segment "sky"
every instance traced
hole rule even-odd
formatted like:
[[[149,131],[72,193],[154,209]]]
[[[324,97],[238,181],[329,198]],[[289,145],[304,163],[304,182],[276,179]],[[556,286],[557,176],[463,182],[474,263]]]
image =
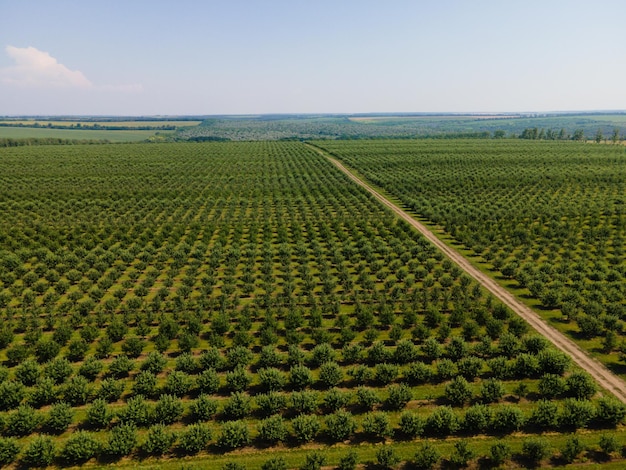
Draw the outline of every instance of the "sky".
[[[620,0],[375,0],[105,0],[0,0],[0,115],[183,115],[304,113],[451,112],[524,112],[626,109],[626,1]]]

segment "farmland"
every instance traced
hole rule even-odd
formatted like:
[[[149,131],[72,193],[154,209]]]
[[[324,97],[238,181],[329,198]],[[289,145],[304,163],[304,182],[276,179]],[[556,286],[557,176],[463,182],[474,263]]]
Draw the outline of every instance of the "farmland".
[[[585,430],[583,440],[599,457],[612,455],[597,446],[610,440],[621,449],[624,406],[608,396],[601,396],[592,381],[426,241],[313,150],[298,142],[67,146],[1,149],[0,220],[0,390],[1,455],[4,463],[64,464],[145,458],[155,466],[163,456],[205,461],[211,457],[257,469],[272,457],[286,458],[291,466],[302,466],[306,458],[321,459],[329,444],[328,464],[346,463],[354,446],[359,463],[384,459],[414,460],[416,450],[441,452],[446,460],[489,456],[493,448],[503,450],[504,460],[524,463],[533,458],[523,443],[532,442],[557,457],[570,439],[556,430]],[[415,161],[427,143],[333,143],[332,149],[365,174],[379,161],[377,185],[391,178],[394,158],[417,176]],[[604,172],[602,162],[617,162],[610,146],[559,145],[540,148],[569,155],[581,150],[586,172],[575,166],[546,172],[546,181],[563,174],[587,175],[603,183],[593,205],[604,225],[619,226],[600,202],[621,174],[613,168]],[[461,148],[482,154],[481,164],[470,162],[471,173],[494,170],[493,160],[506,146],[475,149],[469,142],[455,142]],[[450,143],[430,143],[433,191],[444,193],[436,174],[451,151]],[[521,143],[533,169],[538,144]],[[501,196],[493,205],[505,212],[509,197]],[[484,246],[508,264],[508,257],[488,245],[484,235]],[[604,253],[614,257],[618,246],[610,241]],[[516,200],[523,201],[523,188],[517,186]],[[617,283],[605,279],[606,293]],[[624,266],[610,262],[617,273]],[[465,439],[480,435],[480,443]]]
[[[30,127],[12,127],[0,127],[0,139],[51,139],[86,140],[100,140],[112,142],[135,142],[144,141],[155,135],[155,131],[145,130],[110,130],[88,129],[54,129]]]
[[[325,142],[321,144],[401,202],[409,210],[445,233],[479,264],[539,311],[544,317],[615,371],[623,375],[622,349],[626,291],[624,250],[624,192],[626,172],[626,156],[621,146],[539,143],[507,142],[405,143],[397,142],[368,143],[366,148],[355,143]]]

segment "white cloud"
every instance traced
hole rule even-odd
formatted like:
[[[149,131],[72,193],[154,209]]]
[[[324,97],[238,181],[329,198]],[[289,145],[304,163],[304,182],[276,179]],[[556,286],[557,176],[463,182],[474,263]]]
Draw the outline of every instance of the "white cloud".
[[[133,93],[142,91],[142,86],[138,84],[124,85],[111,85],[97,86],[80,71],[74,71],[59,62],[47,52],[41,51],[33,47],[20,48],[8,45],[5,49],[8,56],[14,61],[14,65],[0,68],[0,81],[6,84],[27,88],[64,88],[113,92]]]
[[[0,69],[0,77],[4,83],[26,87],[47,88],[72,88],[89,89],[94,87],[93,83],[80,71],[73,71],[69,69],[47,53],[32,47],[20,48],[8,45],[5,50],[9,57],[14,60],[15,65]]]

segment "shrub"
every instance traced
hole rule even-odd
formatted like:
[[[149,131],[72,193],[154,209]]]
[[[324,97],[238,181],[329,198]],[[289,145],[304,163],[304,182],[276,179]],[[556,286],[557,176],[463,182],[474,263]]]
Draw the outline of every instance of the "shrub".
[[[189,374],[195,374],[198,369],[198,363],[192,354],[188,352],[184,352],[186,353],[181,354],[176,358],[175,369]]]
[[[251,381],[251,377],[243,366],[236,366],[234,369],[226,374],[226,382],[228,389],[234,392],[239,392],[243,391],[247,388]]]
[[[313,383],[313,379],[312,374],[309,368],[305,366],[301,365],[295,365],[290,368],[289,375],[289,383],[292,388],[296,390],[301,390],[305,388]]]
[[[17,407],[23,399],[25,394],[25,388],[21,383],[12,381],[5,381],[0,383],[0,410],[4,411],[13,409]]]
[[[338,442],[346,440],[353,434],[356,429],[356,424],[351,413],[341,410],[329,415],[328,415],[325,422],[328,434],[331,439]]]
[[[31,434],[39,424],[41,420],[38,412],[28,405],[20,405],[13,413],[9,414],[6,423],[5,434],[12,436],[25,436]]]
[[[85,404],[90,396],[91,390],[91,386],[88,380],[82,376],[75,376],[68,381],[63,390],[63,394],[65,401],[75,406]]]
[[[191,389],[193,385],[193,379],[187,374],[183,372],[179,371],[173,371],[167,376],[164,388],[167,393],[173,395],[177,397],[181,397],[187,394]]]
[[[608,456],[615,452],[619,449],[619,445],[618,441],[614,435],[610,434],[602,434],[599,441],[599,446],[602,451]]]
[[[441,359],[436,362],[437,374],[437,379],[440,381],[444,381],[452,379],[457,373],[457,368],[455,363],[449,359]]]
[[[290,422],[296,439],[300,442],[310,442],[318,435],[321,426],[318,417],[314,415],[300,414]]]
[[[450,457],[450,463],[456,468],[460,468],[468,466],[469,461],[475,457],[475,452],[469,448],[469,444],[467,440],[459,440],[454,445],[454,451]]]
[[[404,437],[412,439],[421,435],[424,429],[424,422],[422,418],[418,415],[412,412],[408,411],[404,411],[400,417],[398,430]]]
[[[391,429],[389,417],[386,412],[373,412],[367,414],[362,421],[363,432],[371,437],[378,439],[383,439],[390,435],[391,435]]]
[[[135,448],[137,441],[137,429],[135,425],[131,423],[126,424],[121,424],[113,428],[110,433],[106,447],[106,453],[113,458],[119,458],[130,454]]]
[[[228,369],[233,369],[238,366],[245,367],[249,365],[251,361],[253,356],[251,351],[247,348],[243,346],[235,346],[229,350],[226,356],[226,361]]]
[[[496,432],[507,433],[518,431],[525,424],[525,418],[523,413],[519,407],[511,405],[503,405],[496,408],[496,409],[493,415],[492,422],[492,427]]]
[[[400,457],[397,455],[392,446],[384,445],[376,451],[376,461],[378,466],[382,468],[389,468],[396,465],[400,462]]]
[[[549,450],[547,441],[543,438],[535,437],[531,437],[523,441],[521,456],[532,466],[538,466],[541,461],[548,456]]]
[[[466,379],[472,381],[481,373],[484,364],[484,360],[474,356],[470,356],[462,359],[457,363],[458,372]]]
[[[336,411],[340,409],[345,407],[350,402],[351,394],[348,392],[342,392],[336,388],[332,388],[324,394],[323,402],[325,407],[331,411]]]
[[[72,341],[68,344],[67,355],[68,359],[73,362],[77,362],[83,360],[85,355],[89,348],[89,344],[81,338],[82,339],[76,339]]]
[[[5,466],[9,465],[14,462],[16,458],[20,451],[21,447],[17,440],[13,438],[0,437],[0,465]]]
[[[218,406],[217,401],[213,400],[210,396],[205,394],[201,394],[197,399],[193,401],[190,407],[192,416],[194,420],[199,421],[210,421],[215,415],[217,411]]]
[[[441,456],[438,450],[432,444],[428,442],[423,442],[420,446],[416,452],[414,458],[413,462],[416,468],[422,470],[428,470],[433,468],[440,460]]]
[[[432,379],[433,375],[432,369],[424,363],[420,362],[414,362],[410,364],[405,372],[405,379],[409,384],[416,385],[423,384],[428,382]]]
[[[221,470],[246,470],[246,466],[242,464],[237,462],[226,462],[221,468]]]
[[[96,429],[103,429],[109,426],[114,414],[109,409],[107,403],[104,399],[99,398],[94,400],[90,407],[88,408],[86,418],[86,423],[90,426]]]
[[[23,464],[29,467],[45,467],[51,465],[55,456],[55,444],[52,438],[46,435],[37,435],[32,439],[22,455],[22,460]]]
[[[338,385],[343,379],[343,372],[340,366],[335,362],[326,362],[321,365],[319,375],[319,382],[325,387],[329,388]]]
[[[374,406],[380,402],[379,398],[375,391],[371,389],[363,387],[358,387],[356,393],[356,400],[358,407],[364,410],[372,410]]]
[[[221,432],[217,442],[220,447],[229,450],[245,446],[250,442],[250,438],[248,428],[245,422],[241,421],[227,421],[222,425]]]
[[[73,409],[68,403],[61,402],[52,406],[48,414],[46,421],[46,427],[54,433],[60,434],[67,430],[72,421],[74,413]]]
[[[539,400],[536,404],[532,411],[530,422],[536,426],[544,430],[549,429],[556,428],[558,424],[559,414],[558,405],[554,402],[546,400]]]
[[[597,386],[593,378],[587,372],[573,372],[566,380],[567,395],[579,399],[590,399],[597,391]]]
[[[573,398],[569,398],[563,401],[563,405],[559,419],[560,426],[571,428],[583,428],[588,426],[595,416],[595,408],[592,402],[585,400],[581,400]]]
[[[136,426],[147,426],[150,422],[150,409],[143,396],[136,396],[128,399],[126,405],[118,412],[118,416],[121,423]]]
[[[129,373],[134,367],[134,362],[125,355],[119,355],[113,360],[109,366],[108,372],[112,377],[116,378],[120,378],[127,377]]]
[[[16,379],[26,386],[30,386],[34,385],[37,381],[41,373],[41,369],[37,362],[31,359],[27,359],[15,368],[15,375]]]
[[[284,441],[287,436],[287,429],[284,421],[282,417],[278,415],[276,415],[265,419],[260,422],[258,427],[259,437],[261,440],[272,444],[280,441]]]
[[[312,413],[316,411],[318,407],[318,393],[313,391],[303,391],[301,392],[293,392],[291,395],[291,406],[293,410],[297,413]]]
[[[34,388],[31,392],[28,401],[32,406],[39,407],[50,404],[56,400],[58,393],[58,391],[54,384],[53,380],[47,377],[41,377]]]
[[[157,385],[157,379],[155,375],[151,372],[147,371],[140,371],[135,377],[132,386],[132,390],[134,395],[142,395],[148,397],[154,395]]]
[[[490,428],[492,415],[491,410],[488,406],[479,404],[473,405],[467,409],[463,421],[463,429],[470,434],[484,433]]]
[[[561,457],[566,463],[570,463],[577,459],[580,454],[585,450],[585,448],[577,436],[573,435],[569,436],[561,452]]]
[[[374,372],[374,377],[376,381],[380,384],[385,385],[392,383],[396,378],[398,374],[398,368],[396,365],[384,363],[380,363],[375,365]]]
[[[326,462],[326,456],[322,452],[316,451],[312,451],[314,452],[309,453],[305,456],[305,460],[304,464],[300,468],[300,470],[320,470],[322,466],[324,466]]]
[[[504,387],[501,381],[497,379],[491,378],[484,381],[481,386],[480,391],[480,398],[483,403],[492,403],[497,402],[503,397],[505,392]]]
[[[83,463],[96,456],[100,449],[100,444],[93,436],[91,433],[84,431],[79,431],[72,434],[67,440],[61,452],[61,456],[67,463],[74,464]]]
[[[460,426],[459,419],[450,406],[440,406],[433,411],[426,419],[425,430],[428,435],[446,436],[455,432],[459,429]]]
[[[141,447],[144,452],[155,455],[161,455],[169,451],[176,439],[175,434],[167,429],[169,428],[162,424],[157,424],[149,427],[145,442]]]
[[[279,457],[270,458],[270,459],[264,462],[261,466],[261,470],[287,470],[287,465],[283,457],[279,455]]]
[[[182,401],[178,398],[174,396],[165,394],[160,396],[154,407],[154,420],[156,423],[167,424],[171,424],[179,420],[182,416],[184,409]]]
[[[511,454],[511,450],[509,446],[506,442],[502,441],[498,441],[490,447],[489,459],[494,466],[500,466],[509,458]]]
[[[232,393],[224,406],[223,412],[227,419],[236,420],[244,418],[250,413],[251,405],[251,400],[249,396],[241,391]]]
[[[544,374],[539,381],[538,386],[538,390],[541,396],[548,399],[558,397],[564,393],[566,386],[564,379],[558,375],[554,374]]]
[[[460,376],[456,376],[451,383],[446,386],[445,391],[445,396],[447,400],[451,402],[455,406],[463,406],[466,402],[470,400],[472,396],[471,390],[467,381],[464,377]]]
[[[157,351],[151,351],[147,356],[145,360],[141,363],[140,368],[142,371],[146,371],[156,375],[162,371],[165,367],[167,363],[167,360],[165,356]]]
[[[118,400],[121,396],[124,390],[124,382],[117,380],[109,379],[105,379],[101,382],[100,387],[96,393],[96,397],[104,400],[108,402],[113,402]]]
[[[261,387],[265,390],[270,391],[276,391],[280,390],[285,386],[286,380],[284,374],[279,370],[271,367],[258,370],[258,376]]]
[[[196,384],[198,389],[201,393],[212,394],[216,393],[219,389],[220,385],[220,381],[219,377],[217,373],[214,369],[207,369],[202,372],[197,376],[196,380]]]
[[[268,393],[256,395],[255,401],[259,409],[260,414],[265,417],[281,412],[286,406],[286,396],[282,394],[275,392],[268,392]]]
[[[395,410],[399,410],[405,407],[407,403],[411,400],[412,396],[411,389],[407,385],[403,384],[393,385],[389,387],[389,393],[388,397],[385,401],[385,406],[390,409]]]
[[[611,397],[600,397],[596,403],[596,412],[595,414],[596,418],[602,425],[607,426],[615,427],[619,424],[621,424],[626,416],[626,407],[623,403],[616,399]]]
[[[182,451],[188,454],[194,454],[199,452],[206,447],[212,436],[210,428],[205,423],[196,423],[188,426],[183,430],[179,437],[179,446]]]
[[[102,362],[93,356],[89,356],[81,365],[79,369],[78,373],[89,380],[93,381],[103,369],[103,365]]]
[[[68,360],[64,358],[56,358],[51,361],[45,366],[44,371],[45,376],[53,379],[56,384],[60,384],[64,382],[71,376],[72,372],[72,368]]]

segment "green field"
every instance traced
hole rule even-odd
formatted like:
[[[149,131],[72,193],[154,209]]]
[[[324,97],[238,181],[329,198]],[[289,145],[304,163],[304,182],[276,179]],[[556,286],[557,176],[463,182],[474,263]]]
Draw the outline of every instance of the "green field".
[[[147,130],[113,130],[71,129],[54,129],[23,127],[4,127],[0,126],[0,139],[7,138],[18,139],[43,138],[52,138],[74,140],[106,140],[112,142],[137,142],[146,140],[155,135],[155,131]]]
[[[150,466],[199,462],[238,462],[253,469],[274,456],[284,456],[291,465],[300,466],[311,449],[328,450],[328,463],[334,465],[355,446],[360,464],[375,460],[383,441],[403,460],[411,460],[422,442],[433,439],[444,461],[457,458],[454,443],[467,438],[475,453],[470,460],[489,455],[491,445],[503,437],[511,449],[506,462],[527,462],[521,442],[540,437],[556,463],[569,433],[578,432],[589,449],[585,458],[600,461],[608,456],[598,448],[601,434],[614,433],[618,451],[626,442],[622,426],[626,407],[599,392],[591,379],[478,286],[417,233],[396,218],[316,152],[300,142],[251,142],[245,143],[38,146],[0,149],[0,318],[0,448],[5,462],[67,465],[88,460],[97,465],[111,461],[149,458]],[[605,225],[615,225],[603,202],[621,175],[602,166],[617,161],[609,145],[502,143],[477,148],[467,141],[410,143],[388,141],[345,143],[330,148],[366,173],[375,165],[382,183],[402,167],[407,178],[426,174],[435,194],[448,194],[452,180],[462,196],[463,171],[486,180],[484,194],[493,197],[506,186],[489,181],[480,171],[501,180],[521,154],[527,155],[530,180],[541,157],[559,164],[545,174],[546,185],[560,174],[595,181],[585,193]],[[464,204],[478,215],[504,221],[510,195],[495,199],[490,211],[480,212],[465,195]],[[520,181],[514,200],[537,199]],[[583,151],[581,165],[570,168],[565,157]],[[427,185],[411,179],[408,188],[427,190]],[[448,166],[462,173],[437,177]],[[463,148],[463,158],[449,155]]]

